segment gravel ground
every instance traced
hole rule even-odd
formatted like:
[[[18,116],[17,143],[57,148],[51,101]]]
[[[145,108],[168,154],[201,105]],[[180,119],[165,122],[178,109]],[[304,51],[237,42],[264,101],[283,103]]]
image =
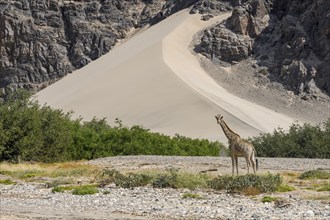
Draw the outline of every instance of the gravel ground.
[[[145,169],[164,169],[172,167],[178,168],[185,171],[192,172],[198,172],[211,169],[217,169],[214,174],[231,174],[232,169],[231,164],[231,157],[183,157],[177,156],[173,157],[167,156],[120,156],[118,157],[114,157],[102,158],[87,162],[89,163],[114,169],[131,171]],[[330,160],[324,159],[312,159],[290,158],[258,158],[259,168],[259,173],[267,172],[276,173],[280,171],[293,171],[302,172],[319,168],[324,169],[330,169]],[[246,174],[246,163],[244,158],[240,157],[239,160],[239,170],[240,174]]]
[[[24,182],[14,185],[0,185],[1,198],[0,202],[1,220],[10,219],[330,219],[330,205],[329,200],[323,201],[303,199],[299,194],[292,192],[272,195],[279,197],[283,203],[261,203],[261,198],[265,195],[259,195],[254,197],[228,194],[223,192],[208,190],[168,189],[155,189],[151,187],[146,187],[130,189],[117,188],[113,186],[103,189],[110,193],[106,194],[101,191],[97,194],[82,196],[65,193],[53,193],[42,184]],[[222,157],[174,157],[152,156],[130,156],[124,157],[104,158],[86,162],[116,169],[129,171],[139,169],[165,169],[169,167],[175,167],[185,171],[191,171],[195,172],[212,169],[215,174],[231,173],[231,163],[230,158]],[[259,158],[260,172],[277,172],[288,171],[301,172],[318,168],[329,169],[330,160],[320,159],[295,159],[273,158]],[[188,192],[200,195],[203,199],[182,198],[183,194]],[[240,172],[246,173],[244,161],[240,160]],[[329,195],[329,191],[323,194]]]

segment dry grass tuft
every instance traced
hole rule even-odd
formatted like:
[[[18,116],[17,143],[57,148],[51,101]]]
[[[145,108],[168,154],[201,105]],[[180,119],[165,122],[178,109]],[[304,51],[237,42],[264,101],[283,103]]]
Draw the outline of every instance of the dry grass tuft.
[[[2,163],[0,165],[0,174],[11,176],[11,177],[21,179],[30,179],[36,177],[49,177],[53,178],[62,177],[93,177],[99,169],[95,166],[84,164],[80,162],[66,162],[62,163],[48,163],[50,164],[42,163],[18,163],[20,164]]]

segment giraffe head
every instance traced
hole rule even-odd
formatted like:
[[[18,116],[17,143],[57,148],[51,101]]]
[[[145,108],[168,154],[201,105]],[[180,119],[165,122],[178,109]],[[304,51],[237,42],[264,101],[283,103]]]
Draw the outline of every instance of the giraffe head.
[[[220,125],[223,119],[223,116],[219,114],[215,116],[216,119],[218,124]]]

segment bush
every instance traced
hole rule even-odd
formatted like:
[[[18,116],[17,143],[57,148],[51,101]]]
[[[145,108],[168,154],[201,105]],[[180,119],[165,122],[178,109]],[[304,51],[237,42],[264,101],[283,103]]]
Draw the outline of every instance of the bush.
[[[151,176],[144,174],[137,174],[131,173],[126,176],[122,175],[121,178],[117,178],[115,181],[116,186],[119,186],[125,188],[132,188],[137,187],[146,186],[152,178]]]
[[[63,192],[72,190],[76,187],[74,186],[55,186],[52,190],[53,193],[58,192],[62,193]]]
[[[93,159],[101,157],[121,155],[165,155],[198,156],[218,156],[219,150],[225,146],[217,142],[211,142],[207,140],[192,139],[178,135],[172,137],[157,133],[153,133],[146,129],[140,126],[125,127],[119,119],[115,120],[116,125],[112,127],[108,125],[105,119],[97,119],[95,118],[88,122],[82,122],[82,119],[72,120],[71,118],[72,112],[66,113],[60,110],[55,110],[47,106],[40,106],[37,102],[32,100],[27,92],[21,91],[17,91],[9,96],[0,106],[0,161],[15,161],[13,162],[26,161],[53,162],[70,160]]]
[[[256,137],[249,139],[255,147],[257,152],[258,152],[258,156],[265,157],[282,157],[305,158],[330,158],[330,145],[327,143],[330,143],[330,118],[321,125],[313,126],[309,124],[300,125],[296,124],[291,125],[287,132],[280,128],[274,130],[273,134],[265,133],[260,135]]]
[[[330,191],[330,183],[326,184],[322,186],[318,189],[316,190],[319,191]]]
[[[279,185],[276,189],[277,192],[286,192],[293,191],[296,189],[292,186],[286,185]]]
[[[276,201],[278,198],[269,196],[264,196],[261,201],[262,203],[263,201],[263,203]]]
[[[155,188],[178,188],[177,181],[178,183],[178,170],[173,168],[169,169],[168,168],[168,173],[159,175],[158,176],[153,182],[152,185]]]
[[[95,187],[97,186],[91,185],[82,185],[84,186],[79,186],[75,187],[72,193],[72,194],[77,195],[89,195],[98,193],[100,191]]]
[[[330,173],[326,171],[322,170],[310,170],[312,171],[308,171],[303,173],[299,176],[299,179],[330,179]]]
[[[115,170],[104,170],[99,180],[100,185],[104,186],[111,183],[115,183],[117,187],[130,188],[144,186],[151,184],[155,188],[186,188],[190,189],[201,188],[207,188],[207,180],[210,178],[205,175],[201,174],[197,174],[179,173],[178,170],[179,169],[171,168],[164,173],[152,174],[143,174],[145,173],[139,174],[129,173],[128,175],[124,175],[119,172]]]
[[[282,183],[282,179],[279,174],[275,175],[270,174],[261,176],[250,174],[239,176],[219,176],[215,178],[208,182],[209,187],[216,190],[225,190],[230,193],[243,193],[252,189],[256,192],[264,193],[265,192],[274,192],[277,187]]]
[[[81,195],[94,194],[99,192],[99,191],[95,185],[82,185],[80,186],[55,186],[52,190],[53,193],[58,192],[72,191],[72,194],[77,195]]]
[[[101,179],[100,180],[100,184],[103,185],[111,183],[115,183],[117,187],[128,188],[132,188],[136,187],[145,186],[150,183],[151,179],[152,181],[152,176],[145,174],[138,174],[130,173],[126,176],[122,174],[116,170],[108,170],[106,169],[102,171]]]
[[[36,102],[29,100],[29,94],[23,91],[19,91],[9,96],[4,103],[0,104],[0,137],[2,137],[0,143],[0,161],[7,160],[19,162],[20,160],[29,161],[43,161],[45,162],[60,161],[68,159],[67,149],[71,144],[70,114],[66,114],[59,110],[54,110],[46,106],[40,107]]]
[[[7,179],[3,179],[5,180],[0,180],[0,184],[9,185],[13,185],[17,183],[12,181],[13,180]]]

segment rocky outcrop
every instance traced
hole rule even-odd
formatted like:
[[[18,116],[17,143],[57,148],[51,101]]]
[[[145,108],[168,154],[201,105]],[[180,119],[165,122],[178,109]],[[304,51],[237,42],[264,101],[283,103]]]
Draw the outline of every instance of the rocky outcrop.
[[[324,0],[319,0],[315,1],[311,0],[296,1],[280,0],[249,0],[239,5],[234,9],[231,17],[223,24],[217,26],[205,31],[200,44],[196,47],[196,51],[201,53],[213,60],[220,60],[232,63],[251,57],[256,60],[258,65],[263,67],[263,71],[268,71],[270,80],[279,82],[286,86],[287,89],[293,91],[304,99],[316,98],[323,92],[330,95],[330,16],[329,12],[330,8],[330,1]]]
[[[85,0],[0,0],[0,97],[18,88],[24,88],[34,91],[39,90],[76,69],[80,68],[110,51],[117,42],[128,37],[133,29],[138,29],[148,24],[155,24],[170,15],[184,8],[194,5],[199,0],[97,0],[93,1]]]
[[[293,1],[275,0],[273,6],[270,24],[263,32],[259,39],[256,39],[253,50],[254,54],[258,61],[259,65],[266,66],[272,74],[275,80],[282,82],[287,88],[292,90],[304,99],[317,98],[319,93],[323,92],[330,95],[330,13],[330,1],[322,0],[315,0]],[[263,59],[257,59],[263,56]]]
[[[214,60],[219,60],[231,63],[240,61],[247,58],[251,55],[252,50],[253,38],[259,35],[268,24],[269,16],[268,14],[270,5],[263,0],[255,0],[253,1],[248,1],[235,7],[230,18],[223,24],[218,25],[210,29],[205,31],[200,44],[196,47],[196,51],[205,55],[205,56]]]
[[[76,69],[80,68],[111,50],[115,44],[129,36],[133,29],[138,29],[149,24],[154,24],[174,13],[184,8],[191,7],[191,13],[201,13],[206,20],[222,11],[231,10],[235,6],[231,17],[224,23],[205,31],[200,44],[196,47],[196,51],[215,61],[224,61],[232,64],[248,58],[252,57],[271,80],[279,82],[305,99],[315,98],[321,91],[330,95],[330,14],[330,1],[324,0],[305,0],[299,1],[287,0],[134,0],[12,0],[0,0],[0,97],[18,88],[24,88],[35,91],[39,90]]]

